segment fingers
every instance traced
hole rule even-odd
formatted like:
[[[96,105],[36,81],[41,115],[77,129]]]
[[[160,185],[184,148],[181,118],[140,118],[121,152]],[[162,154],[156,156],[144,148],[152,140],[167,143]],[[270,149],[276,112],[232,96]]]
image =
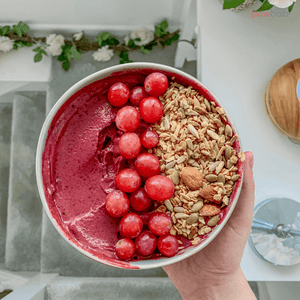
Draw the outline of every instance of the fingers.
[[[235,209],[229,221],[230,224],[235,227],[239,224],[247,224],[247,226],[252,223],[253,210],[254,206],[255,193],[255,187],[252,168],[254,161],[253,154],[250,152],[245,152],[246,158],[244,165],[244,176],[243,183],[240,195]]]

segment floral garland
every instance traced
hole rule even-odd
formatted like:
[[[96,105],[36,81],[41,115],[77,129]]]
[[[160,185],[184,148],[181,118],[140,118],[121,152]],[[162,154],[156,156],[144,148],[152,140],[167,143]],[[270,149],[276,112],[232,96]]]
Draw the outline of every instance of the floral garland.
[[[273,6],[284,9],[288,7],[288,11],[291,12],[293,8],[295,3],[298,0],[259,0],[263,3],[262,4],[256,11],[263,11],[270,10]],[[223,9],[229,9],[236,8],[246,2],[246,0],[224,0]]]
[[[179,30],[172,33],[167,31],[168,25],[168,21],[163,21],[159,24],[155,26],[155,32],[144,27],[133,31],[126,35],[123,44],[108,32],[99,33],[92,43],[84,35],[84,31],[74,34],[72,40],[67,40],[61,35],[51,34],[47,37],[43,37],[39,38],[28,35],[30,27],[21,21],[17,25],[0,27],[0,51],[7,52],[13,49],[16,50],[22,47],[30,47],[34,45],[38,46],[32,50],[36,53],[34,57],[34,62],[42,61],[43,55],[57,56],[57,59],[62,62],[62,67],[67,71],[70,67],[71,59],[80,60],[82,53],[89,51],[95,51],[92,55],[95,60],[100,61],[109,61],[117,52],[120,59],[120,64],[132,62],[129,58],[128,51],[140,50],[143,54],[147,54],[156,46],[163,48],[178,40],[179,36]]]

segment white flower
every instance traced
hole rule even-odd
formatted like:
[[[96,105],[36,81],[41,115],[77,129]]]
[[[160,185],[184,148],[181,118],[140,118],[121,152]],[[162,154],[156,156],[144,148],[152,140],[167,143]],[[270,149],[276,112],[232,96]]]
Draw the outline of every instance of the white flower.
[[[279,8],[286,8],[290,6],[295,2],[298,0],[269,0],[269,3]]]
[[[130,39],[129,35],[126,35],[124,38],[125,45],[128,45],[128,43]]]
[[[54,56],[56,56],[60,55],[62,51],[61,46],[64,45],[64,37],[61,35],[52,34],[48,36],[46,40],[46,43],[48,46],[46,50],[47,50],[48,54],[50,54]]]
[[[144,27],[133,31],[130,33],[130,37],[134,42],[136,45],[140,46],[145,45],[154,40],[154,32]],[[141,41],[136,41],[137,38],[141,39],[139,40]]]
[[[73,38],[77,41],[79,41],[81,39],[83,35],[83,31],[82,31],[80,32],[79,32],[73,35]]]
[[[110,60],[113,56],[114,54],[112,49],[111,48],[110,50],[108,45],[106,45],[100,48],[95,52],[94,52],[92,56],[93,56],[95,60],[100,61],[106,61]]]
[[[0,51],[8,52],[9,51],[13,48],[13,45],[14,41],[7,37],[1,36],[0,37]]]

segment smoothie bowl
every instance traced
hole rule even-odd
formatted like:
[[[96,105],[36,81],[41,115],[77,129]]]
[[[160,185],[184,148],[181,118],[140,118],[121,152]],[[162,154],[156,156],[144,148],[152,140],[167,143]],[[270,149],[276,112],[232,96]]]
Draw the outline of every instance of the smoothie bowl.
[[[45,211],[54,226],[66,241],[83,254],[96,261],[110,266],[129,269],[149,269],[163,266],[183,260],[204,248],[219,234],[231,215],[238,200],[242,184],[244,156],[235,126],[221,103],[206,87],[193,77],[172,67],[150,63],[131,63],[116,66],[94,73],[72,86],[57,102],[48,115],[41,131],[37,148],[36,169],[38,188]]]

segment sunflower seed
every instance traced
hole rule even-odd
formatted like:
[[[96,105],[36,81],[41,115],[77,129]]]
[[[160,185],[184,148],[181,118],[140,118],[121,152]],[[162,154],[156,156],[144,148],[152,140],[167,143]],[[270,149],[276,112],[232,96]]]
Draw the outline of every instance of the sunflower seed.
[[[195,97],[193,98],[193,102],[194,108],[196,106],[200,106],[200,104],[199,100]]]
[[[227,124],[225,128],[225,134],[229,136],[230,138],[232,135],[232,128]]]
[[[174,172],[173,172],[172,176],[172,180],[175,185],[178,185],[180,181],[179,178],[179,174],[181,174],[177,171],[176,171]]]
[[[184,162],[188,159],[187,158],[186,156],[180,156],[182,157],[178,158],[176,162],[178,163],[176,164],[179,164]]]
[[[170,201],[171,200],[168,200],[164,201],[164,204],[169,211],[173,212],[173,207]]]
[[[191,134],[198,138],[199,140],[199,135],[197,131],[192,124],[188,124],[188,128]]]
[[[193,213],[195,213],[199,211],[200,211],[200,210],[203,206],[203,201],[199,201],[193,205],[192,209],[191,209]]]
[[[216,172],[215,170],[216,174],[219,174],[223,168],[225,164],[223,161],[221,161],[216,168]]]
[[[228,145],[226,145],[225,148],[225,158],[228,159],[231,157],[231,147]]]
[[[205,179],[210,182],[214,182],[217,181],[218,177],[218,176],[213,174],[209,174],[205,176]]]
[[[220,217],[218,216],[213,216],[207,223],[207,225],[212,227],[216,225],[220,220]]]
[[[189,149],[194,150],[194,146],[191,139],[187,138],[189,139],[186,139],[186,143]]]
[[[206,99],[204,99],[204,104],[205,104],[208,111],[211,111],[211,107],[210,102]]]
[[[225,184],[225,178],[224,174],[220,173],[219,172],[217,181],[222,183]]]
[[[165,117],[163,123],[163,127],[164,125],[165,130],[169,130],[170,128],[170,124],[168,118]]]
[[[176,219],[185,219],[189,218],[189,215],[184,213],[176,213],[175,216]]]
[[[217,155],[216,160],[218,160],[221,156],[223,153],[225,149],[225,148],[226,147],[222,146]]]
[[[184,213],[185,211],[186,210],[182,207],[176,206],[178,207],[174,207],[174,212],[179,213]]]
[[[218,134],[210,130],[207,130],[207,133],[212,139],[217,140],[220,138]]]
[[[233,181],[237,181],[239,179],[240,175],[238,174],[236,174],[232,176],[231,179]]]
[[[192,224],[196,222],[199,216],[198,213],[193,213],[187,218],[186,223],[188,224]]]
[[[167,164],[166,165],[166,169],[171,169],[172,168],[176,165],[176,161],[172,161]]]
[[[212,172],[215,170],[218,165],[219,165],[220,161],[218,161],[214,163],[210,166],[209,171]]]

